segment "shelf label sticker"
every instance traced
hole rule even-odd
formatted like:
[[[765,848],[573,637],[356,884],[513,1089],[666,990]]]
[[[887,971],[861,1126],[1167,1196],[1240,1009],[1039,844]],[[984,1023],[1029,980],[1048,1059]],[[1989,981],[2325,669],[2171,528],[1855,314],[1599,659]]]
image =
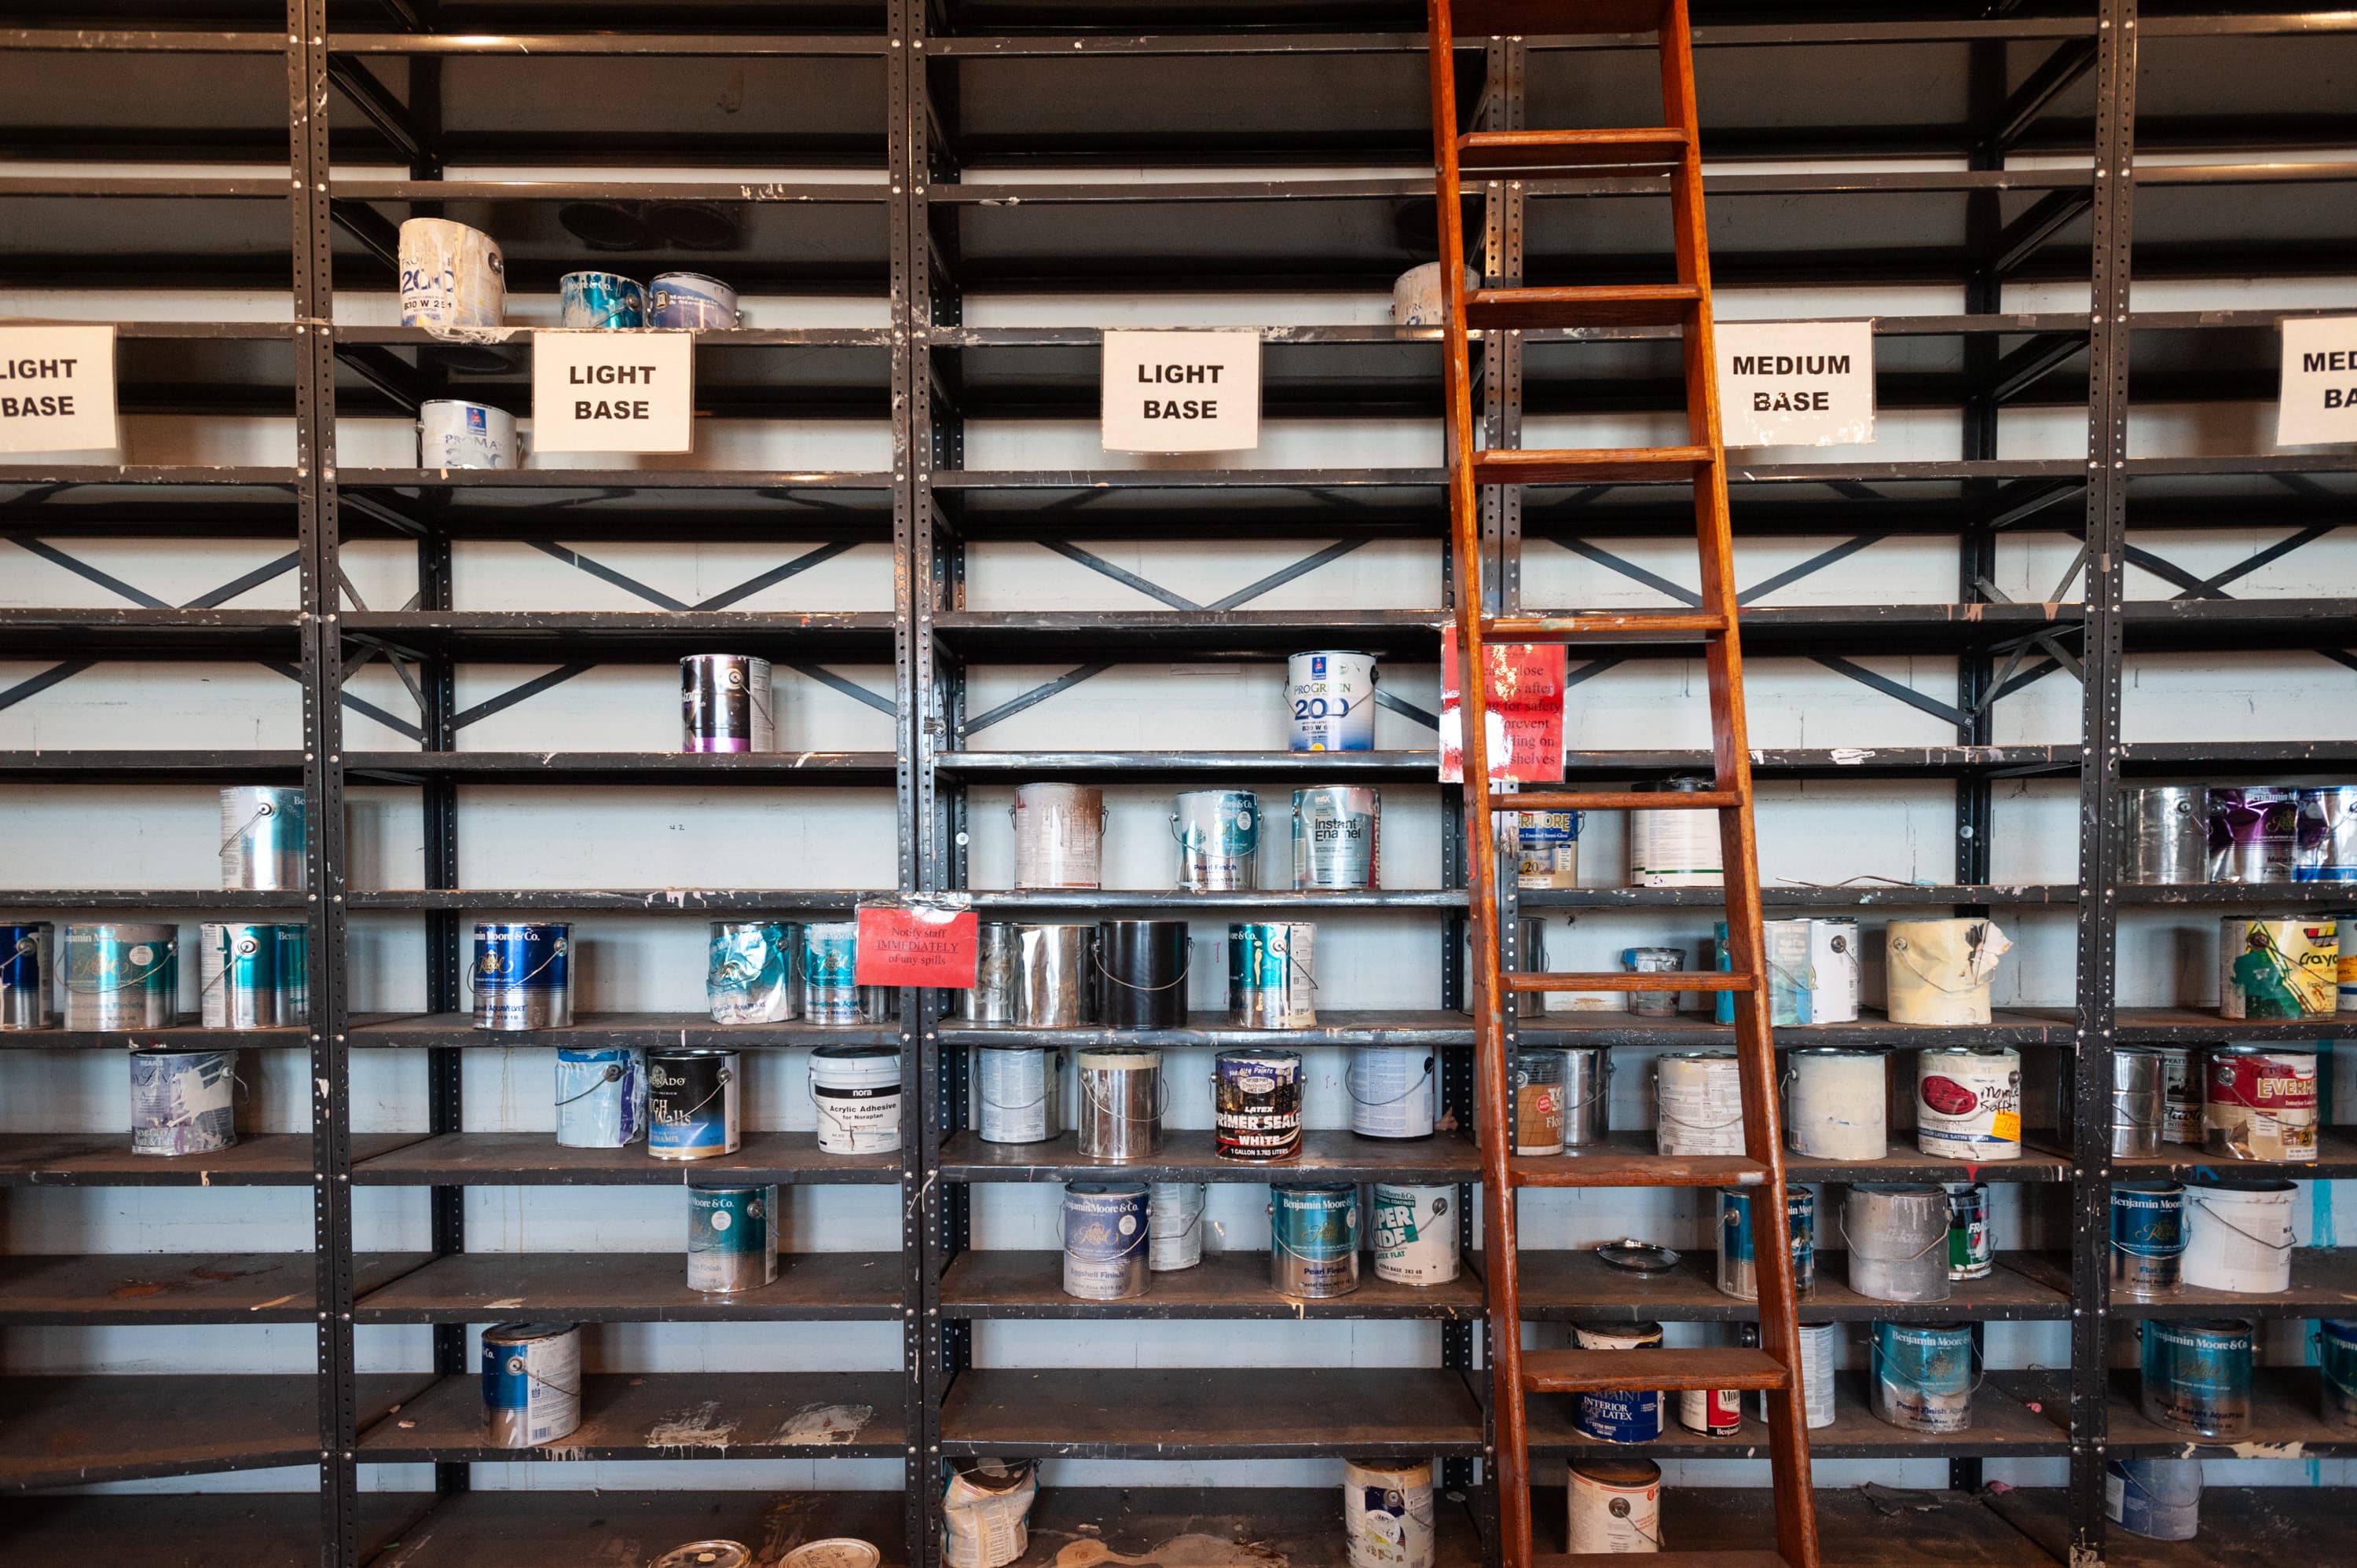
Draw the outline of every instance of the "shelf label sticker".
[[[120,446],[115,374],[115,330],[111,324],[0,327],[0,453],[41,453],[115,452]]]
[[[1258,447],[1261,396],[1261,338],[1257,329],[1205,331],[1108,330],[1103,335],[1102,367],[1102,446],[1108,452],[1163,454],[1248,450]]]
[[[2276,441],[2279,446],[2357,442],[2357,317],[2290,317],[2281,320],[2282,363]]]
[[[905,903],[863,905],[858,908],[855,977],[858,985],[917,986],[970,990],[976,984],[978,918],[971,907],[959,907],[963,901],[912,899]]]
[[[1565,778],[1564,739],[1568,653],[1563,645],[1485,644],[1482,650],[1487,677],[1485,683],[1486,750],[1491,780],[1558,781]],[[1439,726],[1439,777],[1442,783],[1463,782],[1464,726],[1457,627],[1453,623],[1443,628],[1441,713]]]
[[[1815,446],[1872,443],[1876,415],[1872,320],[1802,322],[1716,322],[1723,443],[1727,447]]]
[[[533,450],[539,452],[687,453],[693,449],[694,333],[681,331],[543,330],[533,332]]]

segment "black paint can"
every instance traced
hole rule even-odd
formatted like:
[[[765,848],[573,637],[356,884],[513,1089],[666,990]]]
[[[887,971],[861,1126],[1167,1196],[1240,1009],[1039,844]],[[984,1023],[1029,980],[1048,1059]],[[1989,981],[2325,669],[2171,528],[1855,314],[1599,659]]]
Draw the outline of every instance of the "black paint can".
[[[1097,1020],[1107,1027],[1122,1029],[1164,1029],[1184,1027],[1187,1011],[1187,985],[1189,950],[1187,922],[1175,920],[1107,920],[1098,924],[1094,979]]]

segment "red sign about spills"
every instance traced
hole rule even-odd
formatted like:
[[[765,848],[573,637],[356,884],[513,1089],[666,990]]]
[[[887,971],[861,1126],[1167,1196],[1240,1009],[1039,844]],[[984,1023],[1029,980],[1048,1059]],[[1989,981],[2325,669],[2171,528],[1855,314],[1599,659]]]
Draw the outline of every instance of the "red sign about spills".
[[[977,918],[973,909],[928,905],[861,906],[857,911],[857,935],[855,980],[861,985],[935,987],[952,989],[973,989],[976,978]]]
[[[1567,666],[1566,649],[1561,645],[1486,644],[1482,650],[1486,678],[1487,752],[1491,780],[1548,781],[1564,779],[1564,715]],[[1442,657],[1442,712],[1440,717],[1440,781],[1462,782],[1463,724],[1458,636],[1454,624],[1444,628]]]

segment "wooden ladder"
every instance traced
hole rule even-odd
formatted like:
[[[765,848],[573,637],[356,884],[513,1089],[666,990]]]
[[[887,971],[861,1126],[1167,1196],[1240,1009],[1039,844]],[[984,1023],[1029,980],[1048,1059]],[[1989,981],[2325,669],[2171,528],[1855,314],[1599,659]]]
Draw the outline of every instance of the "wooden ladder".
[[[1755,843],[1726,477],[1717,392],[1711,292],[1686,0],[1430,0],[1430,62],[1443,286],[1449,488],[1457,579],[1478,1072],[1497,1486],[1505,1568],[1530,1568],[1534,1560],[1525,1396],[1628,1389],[1764,1391],[1768,1406],[1776,1519],[1775,1552],[1658,1553],[1650,1562],[1733,1568],[1819,1568],[1791,1261]],[[1751,1187],[1760,1348],[1652,1351],[1522,1350],[1515,1194],[1523,1187]],[[1529,992],[1732,992],[1746,1156],[1690,1159],[1612,1155],[1519,1159],[1512,1157],[1503,1004]],[[1729,972],[1501,974],[1494,811],[1692,810],[1717,811],[1721,828]],[[1707,792],[1493,791],[1488,770],[1484,644],[1587,642],[1701,646],[1706,655],[1717,782]],[[1485,614],[1478,489],[1484,485],[1691,481],[1700,566],[1701,605],[1695,611],[1553,616]],[[1478,450],[1475,441],[1468,331],[1633,324],[1682,328],[1688,418],[1686,445],[1619,449]],[[1679,281],[1672,285],[1465,289],[1460,179],[1568,172],[1669,177]],[[1641,129],[1458,132],[1454,37],[1657,32],[1666,125]]]

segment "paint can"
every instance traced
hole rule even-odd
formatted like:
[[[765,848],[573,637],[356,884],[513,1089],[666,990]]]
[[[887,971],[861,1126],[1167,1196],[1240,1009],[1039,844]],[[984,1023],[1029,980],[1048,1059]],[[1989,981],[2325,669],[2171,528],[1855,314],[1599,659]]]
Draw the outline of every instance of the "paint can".
[[[2202,1073],[2206,1151],[2221,1157],[2267,1162],[2309,1163],[2318,1160],[2319,1067],[2316,1051],[2298,1047],[2252,1045],[2221,1045],[2210,1048]]]
[[[1310,1185],[1275,1185],[1271,1187],[1272,1286],[1281,1294],[1293,1299],[1330,1299],[1355,1292],[1360,1283],[1358,1188],[1352,1184]]]
[[[800,925],[787,921],[757,920],[716,922],[710,926],[707,976],[707,1004],[712,1021],[725,1025],[767,1024],[796,1020],[802,1014],[801,958],[803,941]]]
[[[1512,1125],[1512,1152],[1519,1156],[1550,1156],[1564,1154],[1566,1144],[1566,1053],[1559,1049],[1534,1048],[1521,1050],[1514,1058],[1512,1072],[1514,1097]]]
[[[2343,915],[2336,921],[2336,957],[2338,1012],[2344,1015],[2357,1014],[2357,917]]]
[[[1972,1331],[1968,1326],[1878,1322],[1872,1325],[1870,1403],[1874,1415],[1894,1427],[1932,1434],[1951,1434],[1969,1430],[1974,1387]]]
[[[1015,886],[1018,889],[1094,889],[1101,886],[1103,838],[1105,818],[1103,791],[1097,787],[1060,783],[1034,783],[1017,787],[1012,810],[1015,838]]]
[[[648,1050],[649,1154],[659,1159],[691,1161],[733,1154],[741,1147],[740,1076],[739,1053],[730,1048],[668,1047]]]
[[[573,1023],[569,980],[569,923],[485,922],[475,927],[474,993],[474,1027],[483,1030],[521,1031],[565,1027]]]
[[[419,406],[417,465],[423,470],[512,470],[520,467],[520,449],[514,415],[498,407],[465,400],[445,399],[423,402]]]
[[[1894,1025],[1986,1026],[1992,1022],[1990,979],[2000,958],[2012,945],[1993,922],[1982,919],[1891,920],[1886,929],[1888,1015]]]
[[[2210,882],[2249,885],[2288,884],[2294,880],[2299,806],[2298,789],[2263,785],[2259,787],[2212,787],[2206,791]]]
[[[2158,1153],[2167,1114],[2162,1060],[2155,1050],[2131,1047],[2115,1047],[2112,1052],[2112,1073],[2110,1146],[2114,1158],[2151,1157]]]
[[[1544,972],[1545,966],[1544,920],[1540,916],[1518,916],[1511,950],[1501,947],[1501,976],[1515,972]],[[1501,1001],[1509,1016],[1534,1019],[1544,1016],[1546,999],[1544,993],[1502,993]],[[1464,960],[1464,994],[1469,1001],[1459,1010],[1471,1014],[1469,1000],[1474,989],[1473,932],[1469,922],[1465,933]]]
[[[610,272],[584,271],[565,274],[560,279],[560,325],[566,329],[632,329],[646,327],[646,291],[639,282]]]
[[[1301,890],[1370,890],[1379,886],[1381,791],[1368,787],[1326,786],[1295,789],[1292,807],[1293,886]]]
[[[49,993],[55,965],[55,932],[50,923],[38,922],[0,925],[0,1030],[29,1030],[48,1028],[51,1017]]]
[[[1302,1147],[1303,1096],[1302,1058],[1297,1050],[1224,1050],[1216,1055],[1213,1086],[1216,1152],[1222,1158],[1254,1162],[1275,1162],[1297,1158]]]
[[[2142,1323],[2140,1410],[2147,1419],[2177,1431],[2212,1438],[2239,1438],[2248,1434],[2255,1336],[2250,1323],[2233,1319],[2194,1320],[2148,1319]]]
[[[1628,820],[1628,848],[1631,886],[1719,886],[1724,885],[1718,812],[1689,810],[1631,811]],[[1634,786],[1639,792],[1707,792],[1714,787],[1709,779],[1684,778]]]
[[[307,800],[302,789],[233,787],[220,790],[221,834],[219,855],[224,890],[300,890],[306,886]]]
[[[1258,885],[1257,860],[1260,834],[1260,815],[1256,795],[1245,790],[1210,789],[1181,792],[1176,796],[1170,827],[1178,848],[1176,887],[1192,891],[1228,891],[1256,888]]]
[[[1812,918],[1808,922],[1810,937],[1808,979],[1809,1022],[1813,1025],[1857,1022],[1860,1018],[1862,1001],[1862,942],[1859,922],[1848,918]]]
[[[1236,1027],[1275,1029],[1315,1028],[1317,1023],[1314,978],[1316,927],[1313,922],[1234,922],[1229,929],[1229,988],[1230,1022]]]
[[[1643,947],[1623,950],[1620,959],[1625,972],[1642,974],[1681,972],[1684,968],[1685,954],[1673,948]],[[1632,991],[1626,994],[1626,1009],[1632,1015],[1650,1017],[1674,1017],[1678,1011],[1682,993],[1672,991]]]
[[[1091,957],[1095,986],[1094,1017],[1106,1027],[1136,1030],[1181,1028],[1186,1025],[1189,953],[1188,924],[1181,920],[1104,920],[1096,926]]]
[[[743,1543],[726,1540],[707,1540],[685,1543],[665,1552],[652,1562],[651,1568],[753,1568],[752,1552]],[[792,1563],[794,1568],[873,1568],[881,1558],[868,1543],[838,1539],[811,1542],[788,1553],[780,1562],[780,1568]],[[864,1555],[855,1551],[838,1554],[828,1548],[866,1548]]]
[[[2357,1319],[2326,1319],[2319,1322],[2319,1350],[2322,1389],[2321,1417],[2327,1427],[2341,1432],[2357,1431]]]
[[[840,1537],[812,1541],[791,1550],[779,1562],[778,1568],[880,1568],[882,1555],[875,1544],[856,1538]],[[692,1568],[751,1568],[749,1552],[742,1563],[694,1564]],[[654,1568],[665,1568],[660,1562]]]
[[[1947,1197],[1948,1225],[1947,1273],[1951,1282],[1964,1282],[1986,1278],[1994,1273],[1994,1254],[1990,1191],[1986,1184],[1975,1183],[1943,1183]]]
[[[488,1446],[514,1449],[529,1448],[569,1435],[579,1424],[582,1363],[578,1326],[560,1324],[510,1323],[487,1326],[482,1331],[480,1348],[485,1442]]]
[[[1691,1390],[1679,1392],[1676,1410],[1680,1424],[1691,1432],[1712,1437],[1730,1437],[1740,1432],[1743,1420],[1739,1390]]]
[[[2287,1180],[2213,1178],[2194,1183],[2187,1191],[2185,1247],[2181,1277],[2189,1286],[2241,1294],[2280,1294],[2290,1288],[2292,1253],[2296,1246],[2292,1210],[2298,1186]]]
[[[309,1023],[308,927],[289,923],[268,927],[274,938],[276,986],[276,1025],[283,1027],[304,1026]]]
[[[1372,1189],[1374,1272],[1379,1279],[1420,1287],[1449,1283],[1458,1278],[1460,1264],[1459,1226],[1455,1187],[1444,1186],[1410,1186],[1379,1183]]]
[[[1060,1081],[1061,1052],[1051,1047],[985,1045],[974,1053],[974,1091],[978,1111],[978,1135],[983,1142],[1015,1144],[1034,1144],[1053,1140],[1060,1133]]]
[[[2336,922],[2331,917],[2229,917],[2221,921],[2220,970],[2221,1016],[2240,1020],[2283,1020],[2330,1017],[2338,1011],[2338,953]]]
[[[2207,1139],[2203,1097],[2204,1065],[2200,1047],[2162,1046],[2151,1047],[2159,1059],[2163,1098],[2162,1139],[2167,1143],[2201,1147]]]
[[[1364,752],[1372,750],[1377,678],[1375,655],[1361,651],[1325,650],[1291,655],[1288,663],[1288,703],[1291,723],[1291,751]]]
[[[1343,1521],[1349,1568],[1434,1568],[1436,1558],[1436,1524],[1432,1466],[1429,1461],[1346,1458],[1343,1483]]]
[[[943,1492],[942,1556],[944,1568],[1003,1568],[1024,1556],[1028,1545],[1028,1515],[1039,1490],[1034,1462],[985,1458],[952,1460],[952,1473]]]
[[[109,922],[69,925],[65,928],[64,1024],[69,1030],[114,1031],[156,1029],[175,1026],[178,1016],[177,925]]]
[[[809,1087],[817,1114],[817,1144],[822,1152],[834,1155],[872,1155],[898,1151],[901,1143],[901,1058],[898,1047],[888,1046],[826,1046],[813,1051]]]
[[[1627,1444],[1652,1442],[1663,1435],[1663,1392],[1650,1390],[1586,1391],[1576,1396],[1575,1423],[1581,1434],[1606,1443]],[[1639,1350],[1661,1348],[1663,1337],[1659,1323],[1620,1324],[1582,1324],[1572,1325],[1577,1348],[1582,1350]],[[1641,1376],[1642,1362],[1632,1367],[1631,1376]]]
[[[1208,1186],[1200,1182],[1154,1182],[1148,1187],[1148,1261],[1150,1273],[1176,1272],[1199,1266],[1202,1258]]]
[[[1660,1510],[1662,1471],[1658,1463],[1641,1459],[1577,1459],[1567,1465],[1568,1548],[1574,1555],[1652,1553],[1661,1551]]]
[[[2105,1512],[2107,1520],[2129,1534],[2163,1541],[2190,1541],[2198,1534],[2200,1504],[2203,1477],[2203,1462],[2197,1458],[2147,1457],[2107,1460],[2105,1475]]]
[[[1844,1329],[1836,1323],[1799,1324],[1795,1370],[1801,1380],[1806,1428],[1816,1429],[1833,1425],[1835,1421],[1836,1368],[1844,1340]],[[1756,1347],[1757,1325],[1744,1326],[1744,1343]],[[1761,1419],[1768,1419],[1768,1394],[1760,1394],[1758,1407]]]
[[[1853,1185],[1845,1199],[1841,1226],[1848,1249],[1850,1287],[1858,1294],[1878,1300],[1906,1303],[1930,1303],[1949,1300],[1950,1282],[1947,1268],[1948,1213],[1947,1194],[1942,1187],[1928,1184]]]
[[[735,1294],[773,1283],[778,1274],[777,1218],[779,1211],[779,1187],[689,1187],[689,1228],[686,1269],[687,1288],[709,1294]]]
[[[1755,1229],[1752,1220],[1752,1195],[1765,1188],[1720,1187],[1717,1286],[1722,1294],[1741,1300],[1759,1300]],[[1795,1295],[1807,1296],[1813,1289],[1816,1262],[1814,1195],[1806,1187],[1792,1185],[1785,1187],[1789,1251]]]
[[[728,285],[704,274],[674,272],[654,275],[648,291],[647,325],[652,328],[697,330],[731,329],[738,327],[741,319],[737,291]]]
[[[801,927],[802,1017],[809,1023],[823,1026],[856,1026],[889,1021],[897,1012],[898,993],[894,987],[859,985],[856,980],[857,925],[856,921],[812,922]]]
[[[560,1047],[554,1069],[555,1139],[559,1146],[587,1148],[621,1148],[639,1143],[647,1136],[647,1071],[644,1052],[635,1047]]]
[[[1121,1300],[1145,1295],[1148,1282],[1148,1193],[1142,1184],[1067,1183],[1062,1204],[1062,1289],[1066,1294],[1083,1300]]]
[[[215,1153],[233,1147],[237,1142],[233,1102],[237,1052],[175,1050],[160,1047],[134,1047],[130,1053],[132,1150],[135,1155],[173,1156]]]
[[[1614,1069],[1609,1049],[1601,1047],[1570,1047],[1561,1052],[1565,1059],[1560,1101],[1564,1148],[1569,1152],[1601,1145],[1609,1142],[1609,1087]]]
[[[685,753],[764,753],[775,750],[775,710],[772,669],[770,660],[745,655],[703,654],[681,659],[683,730],[681,750]]]
[[[488,235],[460,223],[438,218],[410,218],[400,225],[398,242],[402,326],[433,328],[471,328],[499,327],[503,321],[505,287],[503,256],[498,244]]]
[[[2176,1294],[2182,1284],[2182,1262],[2186,1245],[2186,1188],[2176,1183],[2128,1184],[2114,1184],[2110,1196],[2109,1278],[2115,1292],[2136,1297],[2153,1297]]]
[[[1516,840],[1518,850],[1518,886],[1524,889],[1573,889],[1577,887],[1578,846],[1585,814],[1577,811],[1523,811],[1516,813]]]
[[[1394,326],[1438,328],[1446,324],[1447,304],[1441,263],[1432,261],[1405,271],[1395,281],[1392,295],[1392,319]],[[1472,267],[1463,269],[1463,289],[1469,294],[1479,288],[1480,277]]]
[[[1426,1047],[1355,1047],[1345,1072],[1345,1088],[1351,1100],[1351,1131],[1363,1137],[1397,1140],[1422,1139],[1435,1134],[1437,1118],[1437,1054]]]
[[[2016,1159],[2020,1156],[2021,1059],[2018,1050],[2002,1046],[1925,1047],[1919,1053],[1916,1096],[1919,1149],[1926,1155],[1978,1164]]]
[[[2198,885],[2209,881],[2209,827],[2205,789],[2198,786],[2162,786],[2121,790],[2118,798],[2126,836],[2126,876],[2136,885]]]
[[[1015,1023],[1028,1028],[1077,1027],[1092,1022],[1095,990],[1094,928],[1078,925],[1023,923],[1015,928],[1016,956]]]
[[[250,1030],[274,1026],[277,1021],[276,932],[272,926],[237,923],[205,923],[199,927],[200,1023],[206,1028]]]
[[[974,988],[947,993],[945,1000],[954,999],[956,1015],[963,1023],[1011,1025],[1017,1021],[1020,966],[1019,927],[1014,923],[984,921],[977,924],[976,974]]]
[[[1157,1151],[1164,1103],[1160,1052],[1153,1050],[1082,1050],[1075,1053],[1079,1098],[1076,1143],[1082,1156],[1114,1163],[1149,1158]]]
[[[1740,1155],[1745,1152],[1742,1101],[1737,1058],[1731,1050],[1665,1052],[1656,1058],[1657,1153],[1665,1155]]]
[[[1888,1121],[1888,1057],[1882,1050],[1807,1046],[1785,1052],[1788,1147],[1796,1155],[1846,1162],[1881,1159],[1889,1153]]]

